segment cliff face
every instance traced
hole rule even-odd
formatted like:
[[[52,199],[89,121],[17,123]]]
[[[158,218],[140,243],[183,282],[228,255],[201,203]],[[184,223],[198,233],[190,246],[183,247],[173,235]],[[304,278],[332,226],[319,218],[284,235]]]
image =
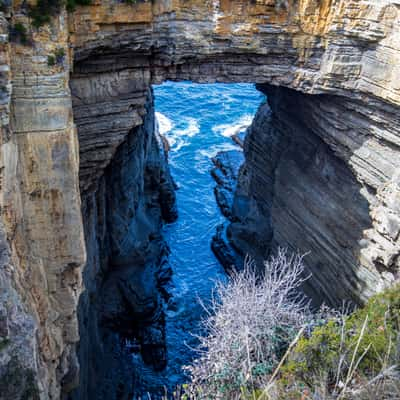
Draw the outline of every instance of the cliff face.
[[[170,221],[176,218],[174,187],[169,174],[162,141],[154,127],[154,113],[151,91],[148,95],[147,113],[141,126],[130,131],[123,145],[118,148],[104,174],[97,182],[97,191],[84,192],[82,197],[85,234],[88,260],[82,276],[86,291],[81,295],[79,308],[81,339],[79,345],[79,354],[81,369],[81,384],[74,394],[75,398],[90,398],[95,392],[98,399],[131,399],[136,373],[133,369],[130,355],[126,348],[125,341],[136,341],[145,362],[159,368],[164,367],[166,356],[162,304],[163,300],[160,294],[163,261],[168,251],[160,233],[162,219]]]
[[[81,272],[85,262],[85,251],[80,203],[78,175],[79,165],[78,142],[72,116],[72,106],[69,88],[69,66],[68,59],[63,60],[65,65],[50,69],[47,65],[47,54],[55,49],[56,45],[67,47],[68,35],[65,28],[66,13],[61,13],[52,27],[28,34],[33,46],[21,45],[21,37],[15,37],[12,27],[19,22],[26,23],[28,17],[16,12],[12,21],[3,17],[2,50],[2,73],[9,83],[3,86],[2,105],[1,156],[1,216],[4,229],[2,248],[10,248],[9,260],[1,268],[9,283],[2,293],[5,298],[3,305],[3,337],[6,357],[2,361],[2,378],[1,393],[7,398],[20,398],[26,395],[59,398],[61,386],[69,371],[78,368],[75,345],[79,338],[77,318],[77,307],[81,286]]]
[[[217,81],[249,81],[294,89],[297,93],[270,90],[272,108],[271,127],[254,128],[255,133],[249,141],[247,172],[258,184],[244,183],[238,197],[254,203],[254,210],[237,210],[241,223],[232,225],[233,244],[242,251],[250,251],[254,244],[253,230],[259,230],[260,257],[267,254],[273,243],[312,252],[308,262],[314,277],[311,283],[320,298],[328,298],[333,304],[349,297],[359,302],[395,279],[398,269],[398,234],[399,218],[394,199],[397,195],[399,128],[396,112],[399,103],[398,68],[399,50],[399,5],[392,1],[375,2],[311,1],[290,2],[258,1],[254,3],[240,1],[218,2],[171,2],[141,3],[134,7],[103,2],[76,12],[71,25],[76,61],[80,71],[96,71],[106,75],[119,76],[134,82],[137,75],[143,74],[143,82],[159,82],[165,79],[188,79],[200,82]],[[327,183],[322,177],[312,176],[301,182],[300,196],[292,205],[282,200],[288,196],[287,190],[277,197],[281,210],[271,211],[275,169],[281,154],[270,150],[272,142],[262,142],[262,132],[269,129],[281,131],[282,139],[302,130],[306,143],[293,143],[299,154],[310,152],[309,157],[316,156],[311,147],[326,147],[327,161],[316,166],[334,171],[336,182]],[[289,142],[272,136],[278,151],[284,151]],[[306,241],[300,237],[305,225],[312,231]],[[325,210],[326,201],[339,205],[337,209]],[[299,156],[293,151],[285,162],[295,161]],[[119,109],[120,119],[125,118],[130,111]],[[313,218],[301,214],[308,208],[312,209]],[[299,181],[301,168],[293,176],[293,183]],[[257,187],[261,182],[267,187],[259,193]],[[290,211],[299,215],[289,220]],[[337,285],[325,284],[333,278]],[[303,114],[293,112],[301,109]]]
[[[269,251],[281,246],[309,253],[305,260],[312,276],[308,283],[310,294],[318,301],[326,301],[339,306],[343,299],[351,299],[359,304],[374,292],[391,284],[396,278],[399,270],[398,257],[399,220],[396,207],[398,159],[396,155],[396,142],[391,141],[399,134],[395,107],[371,100],[367,107],[363,102],[330,95],[313,96],[301,94],[291,90],[263,85],[258,88],[268,95],[269,103],[261,106],[254,120],[245,143],[246,162],[242,169],[233,209],[234,218],[227,231],[234,246],[259,258],[265,258]],[[374,137],[373,132],[379,132],[379,137]],[[385,123],[389,120],[394,122],[389,126]],[[373,114],[368,108],[374,105]]]
[[[399,265],[400,196],[399,183],[399,126],[398,113],[400,101],[400,3],[396,0],[287,0],[227,1],[159,0],[132,5],[105,0],[95,0],[91,6],[78,8],[72,16],[62,12],[40,30],[29,28],[27,45],[16,39],[10,44],[8,30],[18,22],[30,26],[25,3],[15,2],[12,14],[1,14],[1,209],[4,232],[1,283],[9,303],[19,306],[0,309],[0,333],[10,346],[20,346],[19,364],[30,372],[42,398],[58,398],[77,384],[78,365],[75,348],[78,341],[78,308],[81,326],[82,397],[87,396],[91,379],[89,371],[97,361],[89,360],[88,344],[101,330],[97,319],[119,320],[126,313],[118,308],[118,294],[132,291],[120,282],[150,282],[143,294],[149,309],[138,311],[138,320],[155,319],[158,301],[151,266],[160,255],[153,248],[158,241],[160,217],[171,218],[172,193],[164,158],[152,132],[150,85],[168,79],[189,79],[200,82],[255,82],[268,94],[271,111],[261,106],[245,147],[246,158],[235,202],[236,219],[230,229],[233,244],[244,251],[255,244],[258,257],[280,244],[309,253],[312,291],[334,303],[349,297],[359,302],[397,277]],[[10,351],[2,352],[0,376],[10,369]],[[105,347],[116,345],[113,337],[107,342],[93,340],[93,347],[106,355]],[[54,65],[48,65],[48,56],[56,53],[62,47],[67,55]],[[116,309],[102,302],[118,286]],[[81,298],[83,274],[87,292]],[[145,263],[141,251],[151,253]],[[29,362],[24,354],[35,354]],[[124,325],[112,331],[127,330]],[[17,319],[24,329],[17,329]]]

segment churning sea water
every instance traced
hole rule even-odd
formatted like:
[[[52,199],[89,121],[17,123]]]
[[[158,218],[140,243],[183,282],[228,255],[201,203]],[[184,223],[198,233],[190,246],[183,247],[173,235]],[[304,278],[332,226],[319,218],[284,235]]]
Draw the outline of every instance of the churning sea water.
[[[142,396],[148,391],[154,399],[162,387],[172,389],[186,380],[181,366],[189,364],[195,354],[192,349],[197,343],[194,334],[199,333],[204,312],[198,301],[200,299],[205,303],[210,299],[216,280],[226,279],[225,273],[213,254],[210,245],[217,226],[224,221],[216,203],[213,190],[215,183],[210,174],[213,165],[211,160],[218,152],[239,148],[229,137],[247,128],[264,96],[249,84],[195,84],[188,82],[173,83],[168,82],[154,87],[156,116],[161,134],[166,137],[170,145],[169,162],[172,175],[179,188],[177,192],[178,220],[164,228],[164,235],[170,249],[169,263],[173,271],[170,293],[171,297],[166,309],[166,334],[168,353],[168,365],[164,371],[156,372],[145,366],[141,365],[140,378],[140,385],[143,389]]]

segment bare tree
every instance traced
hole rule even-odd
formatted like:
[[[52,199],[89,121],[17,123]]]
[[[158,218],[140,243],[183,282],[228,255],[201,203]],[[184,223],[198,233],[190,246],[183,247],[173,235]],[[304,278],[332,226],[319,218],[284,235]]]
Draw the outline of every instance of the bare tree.
[[[286,250],[279,249],[278,253],[265,263],[264,274],[256,273],[252,261],[246,260],[243,271],[233,274],[228,284],[219,283],[210,307],[207,307],[208,316],[204,322],[207,334],[199,337],[200,345],[199,356],[192,365],[187,367],[192,379],[189,390],[193,398],[232,399],[239,398],[244,391],[252,392],[266,384],[265,379],[271,374],[290,343],[310,316],[308,304],[299,289],[304,280],[303,255],[288,255]]]

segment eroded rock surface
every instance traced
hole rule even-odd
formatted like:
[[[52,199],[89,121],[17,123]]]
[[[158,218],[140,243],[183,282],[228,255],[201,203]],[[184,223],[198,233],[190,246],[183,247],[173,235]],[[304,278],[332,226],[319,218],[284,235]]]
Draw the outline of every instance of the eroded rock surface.
[[[398,238],[392,229],[391,237],[389,225],[396,226],[395,222],[386,221],[386,232],[380,225],[378,216],[383,210],[381,192],[392,177],[395,181],[399,160],[394,154],[397,144],[389,141],[400,134],[395,122],[390,127],[381,125],[383,113],[386,120],[396,121],[396,108],[376,101],[373,113],[367,111],[363,103],[329,95],[309,96],[285,89],[268,86],[259,86],[267,94],[271,108],[266,104],[260,107],[245,143],[246,162],[240,177],[233,212],[240,221],[232,223],[228,232],[237,248],[256,255],[260,258],[266,257],[271,249],[281,246],[310,253],[305,259],[313,276],[308,283],[314,288],[314,297],[339,305],[341,300],[348,299],[358,302],[364,300],[373,292],[390,284],[398,277]],[[397,218],[392,211],[387,210],[383,213],[390,219]],[[386,138],[375,138],[371,132],[378,132]],[[384,157],[377,156],[377,151]]]
[[[205,1],[185,0],[157,0],[133,5],[109,0],[95,0],[91,6],[80,7],[69,17],[63,10],[41,29],[31,28],[26,3],[14,2],[12,13],[0,13],[1,145],[1,214],[14,272],[3,282],[19,297],[32,328],[35,362],[33,374],[41,399],[57,399],[77,386],[78,368],[75,347],[79,339],[77,313],[81,321],[81,397],[87,397],[93,381],[94,368],[85,349],[101,318],[100,294],[108,273],[132,262],[129,246],[149,248],[139,226],[149,226],[157,241],[156,221],[174,216],[170,206],[174,198],[158,165],[163,156],[150,150],[147,156],[155,162],[139,162],[136,183],[126,177],[129,167],[120,160],[126,150],[139,157],[149,145],[139,128],[149,113],[148,86],[166,79],[189,79],[199,82],[253,82],[262,84],[269,97],[272,114],[261,108],[245,146],[246,162],[234,208],[240,220],[232,230],[232,241],[244,252],[256,249],[260,257],[279,244],[310,253],[309,266],[313,273],[312,289],[334,303],[349,297],[359,302],[399,277],[399,158],[400,52],[399,21],[400,5],[398,0],[256,0]],[[29,41],[25,44],[19,40],[9,43],[9,28],[19,22],[26,25]],[[118,341],[111,335],[97,347],[99,359]],[[48,65],[48,57],[60,48],[64,48],[66,57],[55,65]],[[134,204],[150,204],[142,221],[136,219]],[[154,176],[148,193],[134,186]],[[78,306],[83,276],[87,289]],[[124,386],[113,391],[123,397],[130,389]],[[135,252],[132,270],[139,266]],[[114,231],[106,224],[112,216]],[[122,259],[115,254],[125,250]],[[138,272],[136,279],[147,276]]]
[[[227,218],[226,222],[218,226],[212,240],[211,246],[214,253],[227,272],[229,273],[233,270],[238,270],[242,268],[243,262],[242,258],[235,250],[232,246],[233,241],[228,239],[226,236],[228,221],[232,222],[237,220],[233,209],[234,197],[236,192],[239,173],[240,168],[244,161],[244,155],[242,149],[237,150],[223,151],[218,153],[212,160],[214,167],[210,172],[216,183],[214,190],[216,201],[222,214]],[[231,138],[236,142],[240,139],[238,135]]]
[[[9,292],[12,296],[12,287],[16,291],[22,304],[19,318],[21,326],[30,324],[31,354],[16,366],[10,363],[11,370],[2,364],[1,379],[5,379],[11,374],[15,380],[15,386],[24,385],[24,373],[17,375],[15,371],[33,370],[32,379],[36,389],[31,398],[58,399],[62,396],[62,384],[66,388],[77,385],[78,371],[76,344],[79,339],[77,316],[78,301],[81,291],[82,269],[85,263],[85,250],[78,177],[79,165],[78,142],[72,115],[72,105],[69,88],[69,60],[66,56],[62,64],[49,69],[46,56],[60,46],[67,48],[66,13],[62,12],[52,25],[38,32],[28,33],[27,44],[22,44],[21,38],[9,42],[9,32],[16,23],[27,23],[28,17],[17,5],[12,17],[2,14],[1,75],[8,82],[2,87],[1,144],[1,217],[4,228],[4,240],[9,248],[13,272],[8,278],[11,285]],[[18,333],[10,341],[18,340]]]
[[[162,283],[163,264],[168,251],[160,232],[162,221],[173,221],[176,217],[174,185],[170,176],[163,142],[155,127],[152,93],[148,91],[146,114],[143,125],[131,130],[128,134],[123,145],[119,146],[104,174],[97,182],[97,190],[86,192],[82,195],[84,223],[88,260],[83,277],[86,290],[80,297],[80,331],[82,332],[79,349],[82,383],[72,398],[89,398],[95,392],[98,399],[132,399],[135,376],[138,372],[133,370],[127,343],[134,342],[144,361],[157,369],[164,368],[166,360],[164,330],[163,299],[158,288]]]

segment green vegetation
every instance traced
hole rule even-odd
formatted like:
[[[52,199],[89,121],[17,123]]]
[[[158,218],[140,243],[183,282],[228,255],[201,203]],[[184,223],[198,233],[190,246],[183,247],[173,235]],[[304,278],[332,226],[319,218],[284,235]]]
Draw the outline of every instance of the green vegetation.
[[[351,392],[350,386],[354,385],[353,381],[366,382],[390,369],[396,370],[400,360],[399,350],[400,340],[399,336],[400,328],[400,287],[398,286],[371,298],[365,307],[354,312],[348,316],[332,319],[323,326],[315,328],[310,336],[299,340],[288,361],[282,368],[282,377],[280,383],[283,387],[302,386],[310,393],[317,387],[323,387],[328,391],[338,395],[347,389]],[[400,392],[396,393],[400,396]]]
[[[28,35],[26,27],[21,23],[17,22],[11,28],[11,39],[14,41],[20,42],[21,44],[26,45],[28,42]]]
[[[53,53],[55,54],[48,55],[47,63],[50,67],[55,65],[58,64],[62,64],[64,60],[66,54],[64,48],[59,48]]]
[[[35,6],[31,6],[29,11],[29,15],[32,19],[32,25],[37,28],[42,26],[51,22],[51,18],[55,16],[60,12],[61,8],[65,5],[67,10],[71,12],[74,11],[77,5],[91,5],[91,0],[38,0]]]
[[[47,61],[48,66],[50,66],[50,67],[55,65],[56,63],[56,59],[54,55],[49,55]]]
[[[59,48],[55,51],[54,55],[57,63],[62,63],[64,59],[66,54],[64,48]]]
[[[393,287],[371,298],[364,307],[349,313],[341,313],[325,308],[313,315],[295,294],[301,282],[302,257],[288,257],[282,249],[277,256],[266,263],[264,276],[255,275],[252,268],[246,265],[243,271],[234,275],[227,285],[218,286],[216,299],[208,310],[210,316],[204,321],[208,335],[200,338],[201,346],[198,359],[188,368],[192,381],[178,390],[174,398],[184,400],[192,399],[297,400],[400,400],[400,286]]]
[[[37,28],[43,25],[50,23],[51,17],[58,14],[62,5],[63,5],[62,0],[38,0],[35,6],[31,6],[29,11],[29,15],[32,20],[32,25]]]
[[[91,4],[91,0],[66,0],[66,5],[67,11],[72,12],[75,10],[78,5],[87,6]]]
[[[57,15],[60,11],[63,6],[65,6],[68,12],[73,12],[77,6],[87,6],[91,4],[93,0],[38,0],[35,6],[30,6],[29,15],[32,20],[32,25],[37,28],[42,26],[51,22],[51,18]],[[126,3],[133,4],[139,3],[147,0],[124,0]],[[2,3],[6,0],[0,0],[0,8]]]

